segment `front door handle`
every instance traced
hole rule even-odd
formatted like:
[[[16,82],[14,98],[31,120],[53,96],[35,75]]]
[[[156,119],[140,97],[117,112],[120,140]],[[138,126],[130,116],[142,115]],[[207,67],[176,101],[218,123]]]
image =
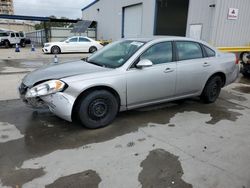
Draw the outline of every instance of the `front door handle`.
[[[211,65],[207,62],[206,61],[203,65],[203,67],[207,67]]]
[[[174,69],[168,68],[167,67],[164,71],[164,73],[169,73],[174,71]]]

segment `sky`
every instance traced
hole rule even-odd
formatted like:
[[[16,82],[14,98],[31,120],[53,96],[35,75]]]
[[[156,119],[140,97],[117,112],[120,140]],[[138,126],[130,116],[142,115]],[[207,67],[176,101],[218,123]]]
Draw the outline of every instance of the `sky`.
[[[14,10],[16,15],[38,16],[45,16],[43,17],[54,15],[57,17],[65,17],[74,19],[79,18],[81,18],[81,9],[85,6],[92,2],[94,0],[13,0],[14,2]]]

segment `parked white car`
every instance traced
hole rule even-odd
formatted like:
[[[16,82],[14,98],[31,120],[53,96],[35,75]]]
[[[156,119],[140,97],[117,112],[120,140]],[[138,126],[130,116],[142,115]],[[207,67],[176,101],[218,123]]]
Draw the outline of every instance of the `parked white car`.
[[[44,53],[50,53],[55,54],[73,52],[86,52],[93,53],[103,47],[100,43],[90,38],[81,36],[74,36],[60,42],[57,42],[45,43],[43,49],[42,49]]]

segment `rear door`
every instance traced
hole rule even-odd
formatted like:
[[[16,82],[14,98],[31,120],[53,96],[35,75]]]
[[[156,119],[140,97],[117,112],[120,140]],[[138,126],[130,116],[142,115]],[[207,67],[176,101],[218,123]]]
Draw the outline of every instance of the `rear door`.
[[[89,48],[91,47],[92,42],[88,39],[84,37],[79,37],[78,48],[80,52],[89,52]]]
[[[178,58],[177,65],[177,73],[176,94],[178,96],[183,96],[193,94],[195,94],[201,91],[204,84],[206,82],[207,76],[210,72],[211,64],[207,58],[204,58],[204,53],[200,44],[196,42],[188,41],[176,41],[175,43],[177,58]]]
[[[15,33],[16,37],[16,43],[19,44],[20,44],[21,38],[20,39],[20,34],[19,33]]]

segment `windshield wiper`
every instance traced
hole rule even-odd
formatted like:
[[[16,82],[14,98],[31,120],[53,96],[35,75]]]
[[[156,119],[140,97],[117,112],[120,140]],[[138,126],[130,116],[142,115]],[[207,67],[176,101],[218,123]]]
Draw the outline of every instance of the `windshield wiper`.
[[[85,61],[88,63],[92,64],[103,67],[103,65],[97,63],[92,61]]]
[[[116,68],[112,66],[111,65],[101,64],[100,64],[93,61],[89,61],[88,58],[83,58],[80,60],[82,60],[88,63],[102,67],[107,68]]]

